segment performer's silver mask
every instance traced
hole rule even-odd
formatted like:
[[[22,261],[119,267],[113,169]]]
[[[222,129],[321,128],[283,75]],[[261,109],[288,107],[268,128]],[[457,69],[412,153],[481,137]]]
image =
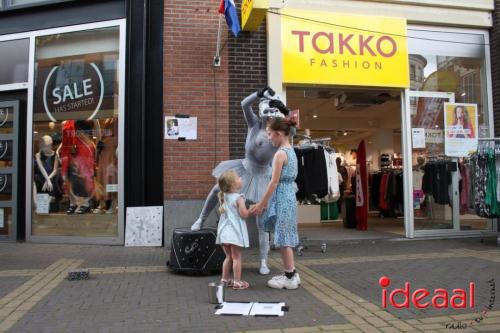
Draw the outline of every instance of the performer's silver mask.
[[[285,118],[285,114],[281,113],[279,109],[275,107],[270,107],[269,104],[270,100],[268,99],[262,99],[259,103],[259,115],[261,119],[268,118],[272,118],[276,117]]]

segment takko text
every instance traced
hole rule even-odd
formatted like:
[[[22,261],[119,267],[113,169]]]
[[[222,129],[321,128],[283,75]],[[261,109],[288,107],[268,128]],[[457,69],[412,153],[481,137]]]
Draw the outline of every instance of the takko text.
[[[387,301],[395,308],[409,308],[411,303],[415,308],[424,309],[431,306],[437,309],[443,309],[452,308],[456,309],[467,308],[473,309],[475,306],[475,283],[470,281],[468,289],[453,289],[451,293],[445,289],[441,288],[434,289],[433,293],[423,287],[412,291],[410,282],[405,282],[404,288],[396,288],[389,292],[386,288],[390,286],[391,282],[390,278],[384,276],[379,279],[379,284],[382,289],[382,308],[387,308]],[[398,304],[395,299],[398,295],[402,296],[404,301]]]
[[[306,40],[310,44],[315,51],[321,54],[332,54],[337,53],[341,55],[345,53],[352,55],[357,55],[355,49],[358,49],[359,55],[363,55],[368,54],[374,57],[380,56],[388,58],[393,56],[397,51],[397,43],[391,36],[385,35],[382,36],[346,34],[340,33],[336,34],[329,32],[320,31],[315,33],[311,36],[311,32],[307,31],[293,30],[290,34],[298,36],[299,52],[304,52]]]

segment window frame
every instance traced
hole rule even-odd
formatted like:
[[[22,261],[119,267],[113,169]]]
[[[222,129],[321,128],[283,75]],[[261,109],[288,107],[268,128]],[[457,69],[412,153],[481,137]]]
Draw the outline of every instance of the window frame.
[[[72,2],[76,0],[46,0],[38,2],[36,2],[28,4],[12,4],[13,0],[0,0],[0,11],[9,11],[21,9],[26,8],[42,6],[57,4],[57,3]]]

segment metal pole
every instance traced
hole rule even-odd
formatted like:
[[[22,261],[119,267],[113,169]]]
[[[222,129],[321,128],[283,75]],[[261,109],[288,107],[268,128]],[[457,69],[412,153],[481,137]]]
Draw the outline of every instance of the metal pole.
[[[213,60],[213,66],[216,67],[220,67],[221,62],[220,59],[220,44],[221,26],[222,16],[220,13],[219,17],[218,28],[217,37],[216,54]]]

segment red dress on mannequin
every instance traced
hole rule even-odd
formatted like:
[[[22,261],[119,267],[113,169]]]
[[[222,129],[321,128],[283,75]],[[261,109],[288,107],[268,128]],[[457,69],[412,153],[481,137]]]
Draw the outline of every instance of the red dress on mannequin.
[[[71,120],[63,122],[62,137],[62,145],[59,153],[61,160],[62,175],[70,180],[69,189],[65,183],[66,190],[76,196],[89,198],[93,196],[94,190],[95,148],[93,141],[88,136],[85,130],[79,128],[78,124]]]

